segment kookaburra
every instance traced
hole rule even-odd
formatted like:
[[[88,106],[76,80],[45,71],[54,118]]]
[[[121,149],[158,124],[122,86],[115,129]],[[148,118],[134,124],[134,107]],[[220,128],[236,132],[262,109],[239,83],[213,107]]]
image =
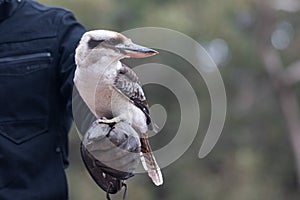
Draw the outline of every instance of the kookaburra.
[[[138,134],[141,142],[142,161],[144,166],[155,185],[161,185],[163,182],[162,174],[150,147],[147,133],[149,128],[153,130],[155,126],[151,119],[147,102],[144,93],[137,76],[134,71],[120,62],[121,59],[130,57],[135,58],[142,58],[155,55],[157,51],[135,44],[123,35],[116,32],[104,30],[93,30],[85,33],[82,38],[76,50],[75,59],[77,67],[75,72],[74,83],[80,95],[91,111],[98,119],[102,123],[116,123],[123,121],[131,125]]]

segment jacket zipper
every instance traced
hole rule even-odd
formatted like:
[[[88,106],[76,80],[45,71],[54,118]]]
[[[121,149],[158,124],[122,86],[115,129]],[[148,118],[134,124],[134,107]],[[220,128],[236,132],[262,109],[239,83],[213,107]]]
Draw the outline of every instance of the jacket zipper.
[[[40,61],[45,60],[49,60],[51,57],[51,53],[49,52],[43,52],[39,53],[27,54],[22,55],[6,57],[0,58],[0,63],[15,63],[29,61],[33,61],[37,60]]]

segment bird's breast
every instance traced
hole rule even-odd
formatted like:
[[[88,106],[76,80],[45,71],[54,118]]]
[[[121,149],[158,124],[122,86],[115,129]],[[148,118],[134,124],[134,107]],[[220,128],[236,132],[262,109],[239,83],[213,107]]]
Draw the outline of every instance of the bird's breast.
[[[95,73],[88,70],[84,69],[77,68],[75,72],[74,83],[80,95],[89,108],[93,113],[97,117],[106,117],[108,118],[111,113],[109,104],[110,105],[112,90],[110,86],[113,82],[111,75]]]

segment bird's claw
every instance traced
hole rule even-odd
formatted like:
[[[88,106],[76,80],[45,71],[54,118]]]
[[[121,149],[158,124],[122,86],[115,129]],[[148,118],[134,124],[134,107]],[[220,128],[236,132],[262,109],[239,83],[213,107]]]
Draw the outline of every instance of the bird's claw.
[[[113,126],[119,122],[122,121],[118,118],[108,119],[104,117],[101,118],[96,120],[97,123],[100,124],[107,124],[111,126]]]

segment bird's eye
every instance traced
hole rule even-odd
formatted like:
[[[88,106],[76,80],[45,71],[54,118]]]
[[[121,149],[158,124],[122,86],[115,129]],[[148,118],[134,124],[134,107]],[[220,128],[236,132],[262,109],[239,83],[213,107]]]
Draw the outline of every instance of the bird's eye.
[[[96,47],[105,40],[100,40],[90,39],[88,42],[88,46],[91,50],[92,49]]]
[[[114,46],[122,42],[123,41],[119,38],[112,38],[107,42],[111,45]]]

